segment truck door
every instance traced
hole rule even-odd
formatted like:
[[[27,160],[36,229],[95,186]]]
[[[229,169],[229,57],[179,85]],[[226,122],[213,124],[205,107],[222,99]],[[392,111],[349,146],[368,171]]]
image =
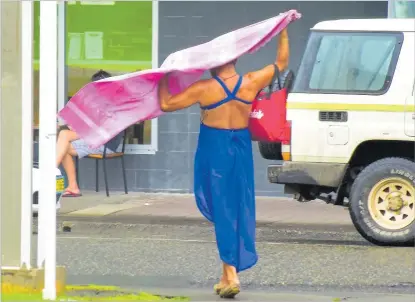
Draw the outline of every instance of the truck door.
[[[415,82],[413,87],[412,94],[406,99],[405,114],[405,134],[411,137],[415,137]]]

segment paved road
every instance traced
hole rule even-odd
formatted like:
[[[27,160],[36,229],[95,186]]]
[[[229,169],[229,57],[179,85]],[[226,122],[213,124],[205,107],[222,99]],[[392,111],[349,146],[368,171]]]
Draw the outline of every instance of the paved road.
[[[70,233],[58,233],[58,262],[68,268],[68,282],[76,283],[110,284],[134,288],[161,288],[165,290],[196,289],[208,292],[220,275],[220,264],[217,254],[211,227],[206,224],[181,225],[176,223],[171,225],[149,224],[94,224],[83,223],[74,226]],[[322,230],[299,226],[284,229],[264,226],[258,229],[257,241],[260,260],[257,266],[245,273],[240,274],[244,289],[256,291],[260,290],[268,292],[311,292],[345,296],[363,292],[370,293],[380,293],[415,294],[415,248],[388,248],[371,246],[354,231],[337,229]]]

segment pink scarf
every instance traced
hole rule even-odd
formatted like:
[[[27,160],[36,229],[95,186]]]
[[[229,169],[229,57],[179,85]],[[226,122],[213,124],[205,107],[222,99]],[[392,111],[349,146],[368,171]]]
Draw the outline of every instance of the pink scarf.
[[[158,82],[166,73],[170,73],[169,78],[169,89],[171,94],[176,94],[182,91],[201,78],[205,71],[224,64],[238,58],[247,53],[253,53],[267,43],[293,21],[301,17],[297,11],[291,10],[280,15],[228,33],[206,43],[170,54],[159,68],[131,73],[104,79],[89,83],[77,92],[58,114],[87,144],[94,148],[102,145],[132,124],[158,117],[163,113],[160,109],[158,97]]]

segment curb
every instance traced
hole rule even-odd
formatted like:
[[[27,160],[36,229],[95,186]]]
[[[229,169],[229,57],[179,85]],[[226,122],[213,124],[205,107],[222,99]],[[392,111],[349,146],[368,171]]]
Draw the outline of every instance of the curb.
[[[84,216],[68,215],[64,214],[57,217],[58,221],[63,227],[68,226],[72,228],[75,226],[80,226],[84,228],[89,225],[99,225],[103,226],[108,225],[137,225],[141,224],[156,225],[188,225],[209,226],[212,224],[203,217],[169,216],[137,215],[132,215],[114,216],[110,215],[106,216]],[[355,227],[350,223],[344,223],[344,222],[336,224],[330,223],[311,223],[296,221],[298,222],[276,221],[272,222],[257,220],[257,228],[272,228],[289,230],[306,229],[311,228],[316,231],[322,231],[327,232],[331,231],[336,232],[356,232]]]
[[[379,293],[345,292],[340,292],[336,293],[332,292],[327,292],[321,293],[317,292],[295,291],[285,290],[274,292],[276,291],[248,290],[244,290],[237,296],[236,300],[243,301],[270,301],[274,302],[278,301],[283,302],[339,302],[343,301],[358,302],[371,302],[375,301],[380,302],[388,302],[392,301],[397,302],[413,302],[413,295],[409,294]],[[189,289],[177,288],[145,288],[143,290],[156,294],[160,294],[170,296],[186,296],[192,301],[206,302],[211,301],[223,301],[223,299],[217,299],[211,290],[193,288]]]
[[[123,301],[189,301],[188,297],[185,297],[181,295],[174,296],[158,295],[145,292],[140,290],[132,289],[131,290],[116,286],[90,285],[67,285],[64,289],[57,293],[56,301]],[[2,298],[6,301],[43,301],[42,294],[43,284],[37,291],[27,290],[18,288],[19,292],[13,288],[13,290],[7,290],[11,287],[7,285],[2,287]]]

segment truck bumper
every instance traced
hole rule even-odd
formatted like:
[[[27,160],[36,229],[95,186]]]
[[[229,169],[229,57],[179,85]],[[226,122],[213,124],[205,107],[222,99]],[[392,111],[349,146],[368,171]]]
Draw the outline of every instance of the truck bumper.
[[[268,166],[268,178],[271,183],[284,184],[300,184],[316,186],[332,187],[334,188],[340,185],[347,168],[347,164],[327,163],[290,162],[289,160],[280,164],[276,164]]]

